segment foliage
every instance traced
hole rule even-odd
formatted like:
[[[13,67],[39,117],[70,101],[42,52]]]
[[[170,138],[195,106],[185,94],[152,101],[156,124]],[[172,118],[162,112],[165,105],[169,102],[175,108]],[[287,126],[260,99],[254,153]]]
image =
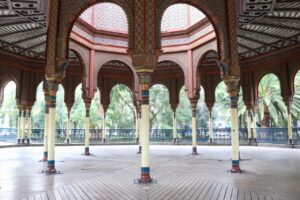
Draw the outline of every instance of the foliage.
[[[16,127],[18,122],[17,123],[18,113],[18,109],[16,103],[16,84],[12,81],[8,83],[7,83],[4,89],[4,98],[0,111],[0,119],[1,127],[6,128],[12,127]]]
[[[119,84],[119,85],[114,86],[111,92],[111,102],[109,106],[109,108],[107,112],[107,128],[117,129],[118,128],[122,129],[129,128],[135,128],[135,121],[136,117],[135,112],[135,108],[133,104],[133,99],[131,91],[127,86]]]

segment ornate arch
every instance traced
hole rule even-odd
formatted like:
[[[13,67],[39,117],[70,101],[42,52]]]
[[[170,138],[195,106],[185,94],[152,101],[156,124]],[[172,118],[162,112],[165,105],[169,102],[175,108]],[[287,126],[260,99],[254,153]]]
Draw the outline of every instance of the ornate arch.
[[[193,1],[181,0],[161,0],[157,10],[156,27],[157,25],[156,36],[156,44],[157,48],[161,48],[161,23],[163,15],[169,6],[176,4],[183,3],[193,6],[203,12],[210,21],[216,33],[217,37],[217,48],[219,53],[218,56],[219,60],[224,60],[229,58],[229,53],[227,52],[229,49],[227,31],[227,23],[226,5],[225,1],[211,0],[210,1],[204,0]]]
[[[78,18],[85,10],[94,5],[100,3],[113,3],[121,7],[124,11],[127,18],[128,25],[128,29],[129,39],[128,37],[129,44],[128,48],[133,47],[134,35],[134,16],[132,8],[128,1],[124,0],[88,0],[84,2],[79,0],[65,0],[61,1],[59,21],[58,28],[59,32],[58,33],[57,49],[58,47],[57,58],[67,58],[69,45],[70,35],[74,24]]]

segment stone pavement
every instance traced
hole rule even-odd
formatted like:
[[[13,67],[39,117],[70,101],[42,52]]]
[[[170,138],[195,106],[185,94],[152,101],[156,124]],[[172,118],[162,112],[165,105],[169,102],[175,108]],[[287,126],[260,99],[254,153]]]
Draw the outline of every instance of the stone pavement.
[[[136,154],[138,146],[91,146],[90,149],[94,156],[87,157],[80,154],[85,150],[83,146],[56,147],[57,158],[56,163],[57,170],[61,170],[61,174],[47,176],[38,172],[46,168],[46,163],[38,162],[42,155],[42,147],[0,148],[0,199],[8,200],[21,199],[108,199],[151,199],[155,200],[162,199],[266,199],[300,200],[300,149],[294,149],[263,147],[241,147],[241,168],[246,171],[242,174],[231,174],[226,171],[230,169],[230,146],[198,146],[199,156],[191,156],[191,146],[154,146],[150,147],[151,176],[158,182],[149,186],[134,185],[134,179],[139,177],[140,161],[140,155]]]

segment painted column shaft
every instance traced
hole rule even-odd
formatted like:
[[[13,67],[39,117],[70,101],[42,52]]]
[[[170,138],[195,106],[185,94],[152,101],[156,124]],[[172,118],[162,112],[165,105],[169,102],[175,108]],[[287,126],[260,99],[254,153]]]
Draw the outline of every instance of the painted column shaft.
[[[212,117],[210,112],[209,121],[209,137],[211,142],[213,138],[213,134],[212,123]]]
[[[136,139],[139,138],[139,118],[137,113],[136,118],[135,124],[136,128],[135,135]]]
[[[89,147],[90,133],[90,121],[89,117],[86,117],[86,121],[85,132],[85,147],[88,148]]]
[[[150,164],[149,163],[149,139],[150,121],[150,114],[149,105],[141,105],[141,115],[140,134],[140,141],[142,149],[141,158],[141,167],[144,168],[149,168]]]
[[[253,117],[253,127],[252,125],[253,129],[253,138],[256,139],[257,137],[256,124],[256,117],[254,112]]]
[[[22,139],[25,139],[25,133],[26,119],[26,112],[27,111],[23,110],[22,117]]]
[[[48,156],[48,134],[49,118],[49,114],[47,111],[45,114],[44,130],[44,158],[47,158]]]
[[[197,139],[196,124],[196,118],[194,115],[192,118],[192,147],[197,147]]]
[[[290,111],[288,114],[288,139],[291,140],[293,139],[292,126],[292,119]]]
[[[177,139],[177,125],[176,116],[174,113],[173,120],[173,139]]]
[[[106,115],[105,114],[103,118],[103,122],[102,135],[102,140],[106,140]]]
[[[51,107],[49,108],[49,112],[48,135],[48,166],[49,170],[53,168],[54,168],[55,164],[55,144],[56,126],[56,109],[55,107]]]
[[[28,121],[28,125],[27,130],[28,139],[31,139],[31,115],[29,111]]]
[[[22,111],[19,111],[18,120],[18,127],[17,131],[18,143],[20,141],[21,137],[21,126],[22,120],[21,122],[22,118]]]
[[[249,141],[252,137],[251,132],[252,121],[251,120],[251,116],[250,112],[252,111],[248,110],[247,113],[248,111],[247,118],[247,125],[248,137]]]
[[[237,108],[231,108],[231,133],[232,151],[232,160],[235,161],[239,161],[239,136],[238,119],[238,113]]]
[[[68,113],[67,120],[67,124],[66,137],[67,140],[70,139],[70,133],[71,135],[70,128],[70,117]]]

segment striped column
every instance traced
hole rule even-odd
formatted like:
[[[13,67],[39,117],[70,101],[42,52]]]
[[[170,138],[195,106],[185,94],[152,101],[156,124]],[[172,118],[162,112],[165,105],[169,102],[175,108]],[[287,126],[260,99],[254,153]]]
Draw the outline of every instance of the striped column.
[[[252,142],[256,144],[257,142],[257,138],[256,123],[256,108],[253,108],[252,111],[252,132],[253,136],[252,140],[253,140]]]
[[[287,129],[288,127],[288,143],[289,145],[293,145],[294,143],[293,144],[293,139],[292,124],[292,118],[290,109],[290,105],[291,104],[287,105],[288,117],[288,122],[287,127],[288,125]]]
[[[43,157],[41,161],[42,161],[46,162],[48,159],[48,134],[49,118],[49,106],[46,100],[45,116],[44,119],[45,120],[44,123],[44,140],[43,153]]]
[[[177,126],[176,115],[176,111],[177,110],[173,111],[173,143],[176,144],[177,144]]]
[[[141,108],[140,129],[140,135],[141,155],[141,175],[139,181],[141,183],[147,183],[152,182],[153,179],[151,178],[150,173],[149,149],[149,143],[150,137],[149,139],[150,131],[150,118],[149,97],[149,90],[151,82],[151,76],[152,74],[148,72],[140,72],[139,75],[139,80],[140,88],[142,95]]]
[[[139,134],[138,137],[138,141],[137,142],[139,143],[136,143],[140,145],[139,146],[137,154],[141,154],[142,149],[141,144],[141,138],[140,140],[141,135],[140,137],[141,131],[141,111],[139,108],[138,117],[138,122],[137,120],[139,132],[137,133]]]
[[[27,144],[30,144],[31,136],[31,108],[28,109],[28,113],[27,128]]]
[[[102,132],[102,143],[105,144],[106,142],[106,113],[104,110],[103,117]]]
[[[69,144],[71,143],[70,134],[71,134],[70,125],[70,111],[68,111],[67,118],[67,125],[66,129],[67,127],[66,132],[66,143]]]
[[[207,109],[209,110],[209,143],[213,143],[213,128],[212,113],[212,108]]]
[[[251,144],[252,137],[252,133],[251,128],[253,121],[252,123],[251,109],[249,108],[247,108],[247,125],[248,139],[248,144]]]
[[[56,82],[48,81],[49,93],[49,110],[48,129],[48,153],[47,170],[44,172],[51,174],[51,173],[55,173],[57,172],[55,166],[55,146],[56,126],[56,95],[58,87],[58,85]]]
[[[196,110],[197,106],[198,98],[193,98],[195,99],[190,99],[192,112],[192,155],[198,155],[197,150],[197,137],[196,120]]]
[[[135,127],[135,139],[136,141],[135,140],[136,144],[139,144],[139,113],[137,110],[136,114]]]
[[[25,144],[25,134],[26,130],[25,132],[26,128],[25,130],[26,122],[26,109],[23,109],[22,114],[21,122],[22,126],[22,144]]]
[[[21,122],[22,118],[22,108],[19,108],[18,122],[17,133],[17,143],[20,144],[21,144],[21,126],[22,120]]]
[[[85,150],[84,155],[89,156],[91,155],[89,150],[90,140],[90,114],[89,106],[86,106],[86,114],[85,129]]]

